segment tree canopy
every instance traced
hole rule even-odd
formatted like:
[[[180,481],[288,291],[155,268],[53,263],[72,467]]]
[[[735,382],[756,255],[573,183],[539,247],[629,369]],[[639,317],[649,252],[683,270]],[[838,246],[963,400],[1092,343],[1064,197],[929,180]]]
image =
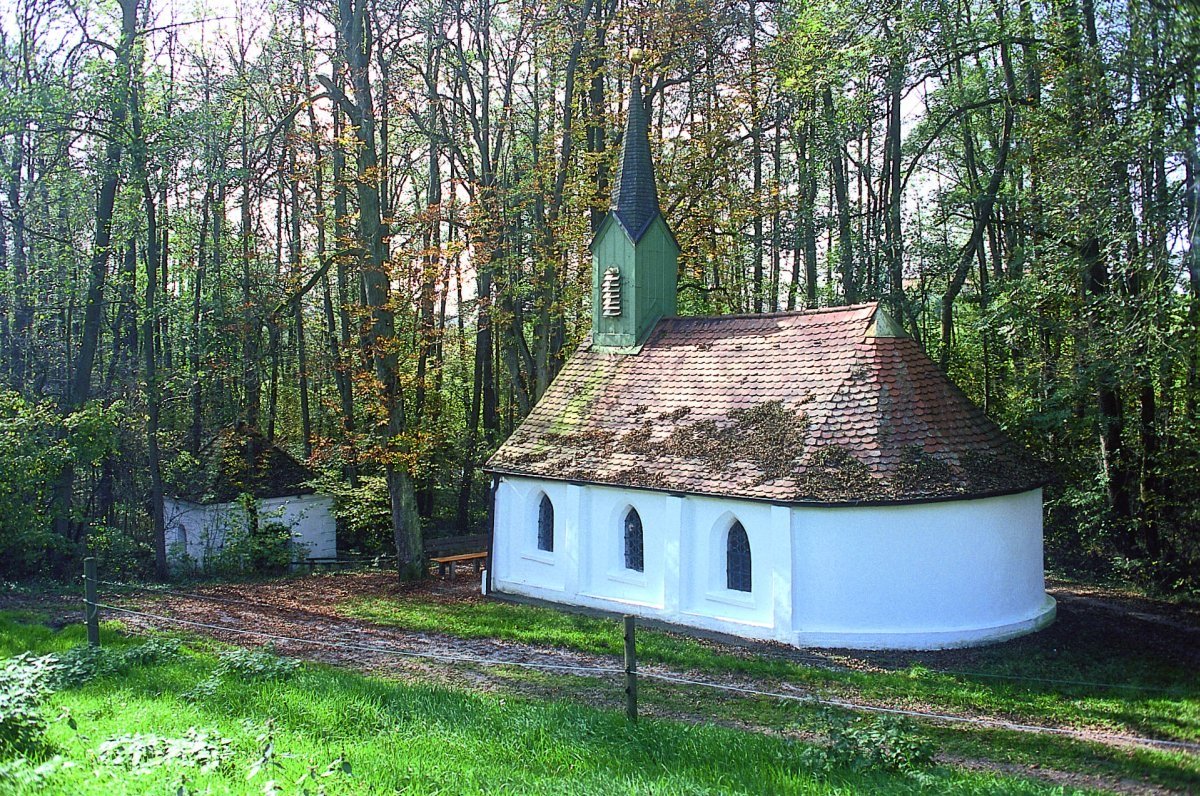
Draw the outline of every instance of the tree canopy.
[[[1195,590],[1200,569],[1200,207],[1197,94],[1200,87],[1200,22],[1194,5],[1086,0],[671,0],[281,0],[234,0],[197,9],[168,0],[13,0],[0,20],[0,308],[0,524],[1,574],[70,569],[88,549],[132,571],[165,573],[163,497],[187,483],[218,432],[241,423],[308,462],[340,496],[355,545],[394,547],[403,571],[419,565],[426,536],[482,525],[490,492],[480,465],[537,402],[590,325],[589,241],[607,211],[628,97],[631,48],[644,50],[645,95],[664,214],[679,238],[680,314],[773,312],[878,299],[976,403],[1059,474],[1046,496],[1050,563],[1076,572],[1123,575],[1163,589]]]

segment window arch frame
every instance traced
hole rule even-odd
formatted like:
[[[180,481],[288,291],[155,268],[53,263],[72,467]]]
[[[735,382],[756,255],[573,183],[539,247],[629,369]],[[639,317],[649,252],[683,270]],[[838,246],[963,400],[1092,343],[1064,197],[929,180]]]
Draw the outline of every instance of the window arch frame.
[[[728,590],[744,593],[752,593],[753,581],[753,556],[748,534],[740,521],[734,520],[728,527],[725,536],[725,585]]]
[[[621,523],[622,533],[622,544],[624,565],[626,570],[642,573],[645,571],[644,524],[637,509],[631,506],[624,512]]]
[[[537,510],[536,539],[536,546],[539,551],[547,553],[554,553],[554,534],[555,514],[554,505],[548,496],[542,491]]]

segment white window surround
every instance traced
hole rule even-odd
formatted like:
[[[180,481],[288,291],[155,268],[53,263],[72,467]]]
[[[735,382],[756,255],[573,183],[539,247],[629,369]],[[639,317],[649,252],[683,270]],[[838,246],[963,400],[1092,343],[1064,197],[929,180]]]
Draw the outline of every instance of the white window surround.
[[[705,593],[705,600],[741,607],[753,608],[757,605],[757,601],[753,591],[747,592],[722,588],[723,589],[710,590]]]
[[[731,511],[725,511],[718,517],[709,530],[707,556],[708,581],[705,593],[706,598],[733,605],[746,606],[757,606],[757,599],[759,580],[754,563],[755,558],[754,551],[758,546],[755,542],[756,534],[754,525]],[[728,534],[735,524],[740,524],[746,534],[751,553],[751,590],[747,592],[728,589]]]
[[[611,569],[606,573],[606,577],[610,580],[625,583],[632,585],[643,587],[647,585],[648,580],[645,572],[621,567],[620,569]]]

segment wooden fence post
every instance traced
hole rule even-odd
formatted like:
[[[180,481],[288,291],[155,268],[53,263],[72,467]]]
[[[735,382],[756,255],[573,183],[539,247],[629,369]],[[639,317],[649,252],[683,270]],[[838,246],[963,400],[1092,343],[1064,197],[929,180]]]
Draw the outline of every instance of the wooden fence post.
[[[94,557],[88,557],[84,559],[85,617],[88,644],[97,648],[100,644],[98,623],[97,594],[96,584],[97,576],[96,561]]]
[[[628,720],[637,722],[637,677],[635,631],[635,617],[631,615],[624,615],[624,652],[626,687],[626,712]]]

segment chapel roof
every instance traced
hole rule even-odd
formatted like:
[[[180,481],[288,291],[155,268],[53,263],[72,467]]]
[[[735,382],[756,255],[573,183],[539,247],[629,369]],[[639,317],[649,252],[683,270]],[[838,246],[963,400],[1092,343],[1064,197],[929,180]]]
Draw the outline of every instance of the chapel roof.
[[[637,355],[598,353],[585,340],[523,423],[488,462],[488,469],[496,473],[787,503],[890,503],[1007,494],[1042,486],[1049,480],[1046,468],[1012,440],[959,390],[910,337],[902,335],[875,303],[800,312],[718,317],[671,317],[660,320]]]

